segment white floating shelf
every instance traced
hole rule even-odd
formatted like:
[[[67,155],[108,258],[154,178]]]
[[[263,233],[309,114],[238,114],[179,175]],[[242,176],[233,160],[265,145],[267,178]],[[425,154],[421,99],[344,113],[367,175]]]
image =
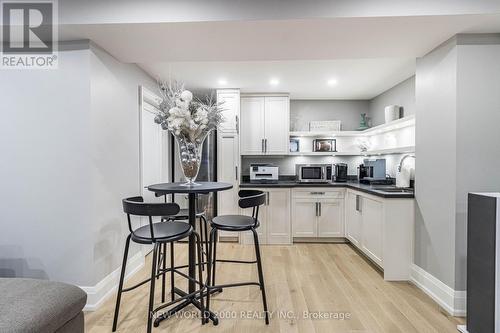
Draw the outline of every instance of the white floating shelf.
[[[403,147],[399,147],[391,148],[386,149],[372,150],[365,152],[361,152],[357,155],[382,155],[395,154],[410,153],[414,153],[415,151],[415,146],[407,146]]]
[[[327,137],[358,136],[370,136],[380,134],[391,131],[415,125],[415,115],[411,115],[385,124],[380,125],[361,131],[335,131],[321,132],[299,131],[290,131],[289,134],[292,137],[322,137],[329,138]]]
[[[287,155],[292,156],[354,156],[361,155],[361,153],[359,152],[291,152]]]
[[[415,153],[415,146],[406,146],[404,147],[398,147],[386,149],[372,150],[364,152],[359,151],[357,152],[352,151],[350,152],[292,152],[287,155],[292,156],[362,156],[385,155],[394,154],[411,153]]]

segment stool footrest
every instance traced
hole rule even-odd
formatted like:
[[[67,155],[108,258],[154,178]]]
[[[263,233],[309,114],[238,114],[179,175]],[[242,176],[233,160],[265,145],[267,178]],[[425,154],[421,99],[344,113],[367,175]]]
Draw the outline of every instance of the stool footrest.
[[[223,289],[227,288],[245,286],[250,285],[261,286],[260,283],[256,282],[242,282],[240,283],[224,284],[220,284],[212,286],[208,286],[206,287],[210,292],[210,289]]]
[[[257,263],[257,260],[251,261],[236,260],[222,259],[217,259],[214,261],[219,262],[232,263],[236,263],[253,264]]]

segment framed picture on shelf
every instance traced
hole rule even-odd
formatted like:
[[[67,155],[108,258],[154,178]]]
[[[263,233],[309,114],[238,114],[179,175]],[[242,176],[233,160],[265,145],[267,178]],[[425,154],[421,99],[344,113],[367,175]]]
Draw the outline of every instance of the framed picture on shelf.
[[[336,146],[336,139],[317,139],[313,140],[313,151],[316,152],[335,152],[337,151]]]
[[[299,139],[290,139],[290,143],[289,148],[290,146],[290,152],[299,152],[300,150],[300,144]]]

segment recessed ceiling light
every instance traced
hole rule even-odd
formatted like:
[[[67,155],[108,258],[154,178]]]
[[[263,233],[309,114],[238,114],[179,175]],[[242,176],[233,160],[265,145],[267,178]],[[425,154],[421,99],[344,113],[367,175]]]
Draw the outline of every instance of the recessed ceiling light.
[[[218,84],[221,85],[227,85],[227,80],[224,78],[222,78],[218,80]]]
[[[279,82],[279,79],[275,78],[271,78],[273,79],[270,79],[269,84],[274,86],[279,84],[280,80]]]
[[[335,79],[329,79],[327,82],[328,85],[332,86],[337,84],[337,80]]]

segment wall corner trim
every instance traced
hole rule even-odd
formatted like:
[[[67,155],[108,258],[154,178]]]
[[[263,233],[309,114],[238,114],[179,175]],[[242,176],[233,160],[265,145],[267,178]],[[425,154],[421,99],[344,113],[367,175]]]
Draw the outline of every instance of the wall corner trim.
[[[93,286],[81,286],[79,287],[87,293],[87,302],[83,310],[86,311],[96,311],[118,288],[121,266]],[[128,272],[125,277],[125,281],[141,269],[145,263],[144,253],[140,251],[135,255],[127,260],[127,270]]]
[[[429,296],[443,308],[448,313],[453,316],[464,317],[466,313],[466,291],[457,291],[448,286],[438,279],[417,265],[413,264],[411,267],[410,278],[410,282],[411,282]]]

